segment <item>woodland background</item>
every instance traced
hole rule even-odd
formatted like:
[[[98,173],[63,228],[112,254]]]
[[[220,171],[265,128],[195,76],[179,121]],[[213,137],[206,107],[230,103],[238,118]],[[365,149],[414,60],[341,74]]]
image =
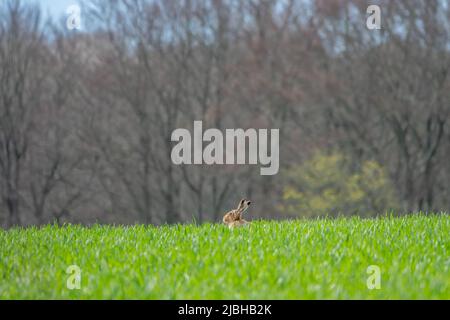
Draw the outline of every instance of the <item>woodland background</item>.
[[[396,213],[450,211],[450,1],[426,0],[365,1],[361,0],[272,1],[168,0],[82,1],[82,30],[68,30],[65,16],[58,20],[44,19],[39,7],[31,1],[1,0],[0,5],[0,226],[42,224],[52,222],[133,224],[220,221],[223,212],[235,206],[242,196],[253,200],[248,219],[349,215],[372,216],[394,209]],[[280,173],[274,176],[260,176],[259,165],[173,165],[170,158],[172,131],[178,127],[191,128],[194,120],[202,120],[204,128],[280,128]],[[366,9],[372,3],[381,7],[381,30],[368,30]]]

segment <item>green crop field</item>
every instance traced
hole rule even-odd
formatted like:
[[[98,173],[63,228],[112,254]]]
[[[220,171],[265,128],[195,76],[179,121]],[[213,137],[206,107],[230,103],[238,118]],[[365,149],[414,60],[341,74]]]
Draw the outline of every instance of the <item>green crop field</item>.
[[[0,299],[274,299],[450,299],[450,220],[447,214],[434,215],[416,215],[370,219],[350,218],[282,221],[255,221],[248,227],[231,230],[220,224],[178,225],[157,227],[140,225],[127,227],[95,225],[90,227],[74,225],[21,228],[0,231]],[[78,266],[81,271],[79,289],[68,289],[76,283],[74,273],[67,268],[72,265]],[[369,289],[368,285],[376,283],[378,278],[379,288]],[[380,274],[374,273],[370,266],[377,266]]]

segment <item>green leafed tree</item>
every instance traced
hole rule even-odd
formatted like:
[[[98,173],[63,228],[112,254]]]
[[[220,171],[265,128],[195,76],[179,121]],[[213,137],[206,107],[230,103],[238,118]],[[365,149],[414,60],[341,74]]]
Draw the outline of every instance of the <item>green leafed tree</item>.
[[[318,151],[311,159],[300,165],[292,167],[284,173],[289,181],[283,191],[283,199],[281,210],[289,215],[314,216],[328,215],[332,216],[357,214],[361,216],[373,216],[398,207],[393,186],[384,169],[380,164],[372,160],[367,160],[360,163],[356,169],[351,164],[348,158],[340,153],[326,154]]]

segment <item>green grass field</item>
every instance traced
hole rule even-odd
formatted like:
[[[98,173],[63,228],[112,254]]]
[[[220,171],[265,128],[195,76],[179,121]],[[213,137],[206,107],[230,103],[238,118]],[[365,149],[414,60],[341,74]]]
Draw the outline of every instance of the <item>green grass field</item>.
[[[0,231],[0,299],[7,299],[267,299],[450,299],[450,220],[447,214],[430,216],[416,215],[398,218],[387,217],[367,220],[358,218],[342,219],[299,220],[279,222],[257,221],[247,228],[231,230],[219,224],[165,226],[161,227],[143,226],[119,227],[95,225],[89,228],[75,225],[22,228]],[[67,289],[67,269],[72,264],[81,268],[81,289]],[[369,265],[378,265],[381,272],[381,288],[369,290],[367,286]]]

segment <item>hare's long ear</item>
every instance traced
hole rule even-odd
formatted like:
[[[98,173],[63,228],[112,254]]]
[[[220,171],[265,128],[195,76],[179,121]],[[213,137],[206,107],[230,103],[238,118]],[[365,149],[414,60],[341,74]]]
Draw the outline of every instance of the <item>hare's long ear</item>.
[[[245,199],[241,199],[241,200],[238,205],[237,210],[239,210],[243,209],[245,201]]]

